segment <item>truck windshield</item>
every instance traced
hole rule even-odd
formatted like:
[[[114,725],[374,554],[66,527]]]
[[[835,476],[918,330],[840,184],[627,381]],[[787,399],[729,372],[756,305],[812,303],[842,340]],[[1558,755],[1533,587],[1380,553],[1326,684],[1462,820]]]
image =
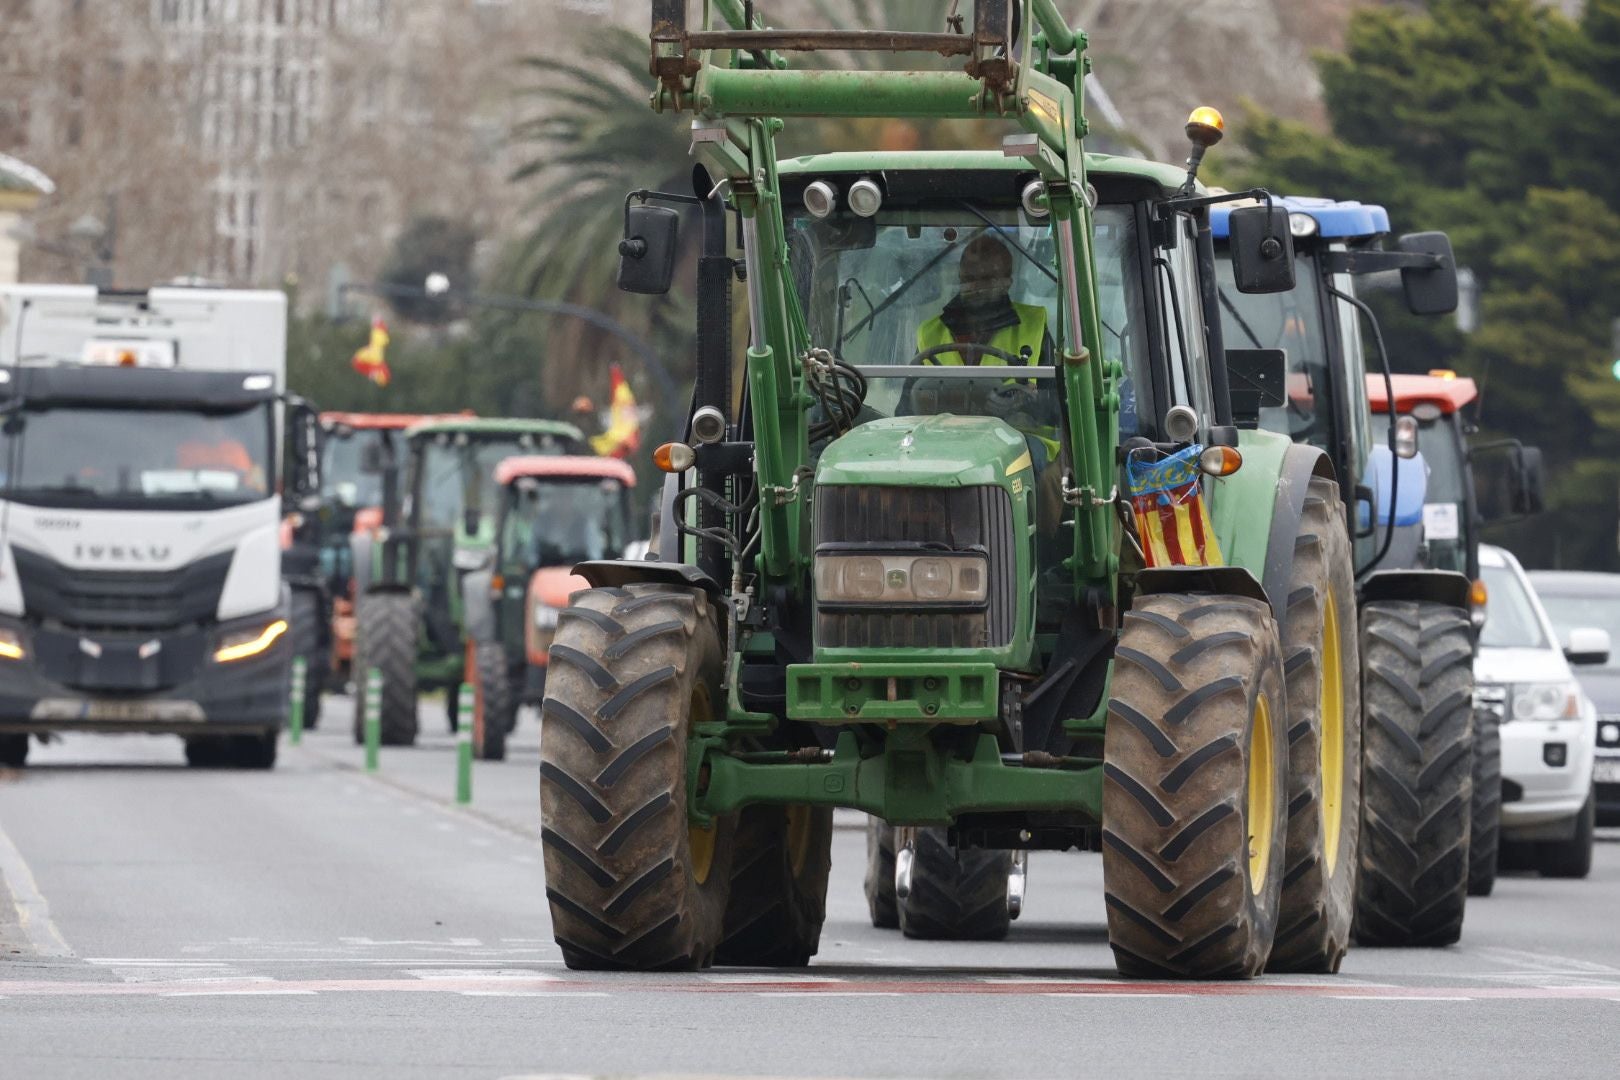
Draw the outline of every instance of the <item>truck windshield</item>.
[[[524,571],[553,566],[570,566],[582,561],[619,558],[627,544],[627,521],[623,486],[613,478],[522,478],[510,489],[508,511],[501,539],[504,564]]]
[[[381,442],[384,433],[376,430],[354,430],[345,435],[329,433],[324,444],[323,481],[329,493],[341,504],[351,509],[356,508],[379,506],[382,500],[382,478],[380,473],[366,473],[361,467],[367,447]]]
[[[0,490],[10,500],[41,506],[123,509],[198,509],[255,502],[270,496],[273,476],[269,468],[273,417],[268,403],[223,413],[167,408],[149,409],[101,407],[28,407],[0,430]]]
[[[1327,333],[1316,277],[1316,258],[1311,252],[1300,250],[1297,255],[1295,288],[1289,292],[1270,294],[1246,294],[1238,292],[1229,255],[1222,250],[1216,259],[1224,345],[1233,349],[1283,349],[1287,355],[1287,405],[1261,410],[1260,427],[1291,436],[1295,441],[1328,448],[1332,435],[1331,409],[1325,396],[1327,389]],[[1354,358],[1359,369],[1360,357]]]
[[[790,263],[811,342],[855,366],[914,366],[918,373],[872,375],[861,418],[942,413],[1000,416],[1028,433],[1049,433],[1060,416],[1054,380],[1015,379],[991,369],[978,378],[927,374],[928,369],[1051,366],[1062,336],[1056,243],[1049,223],[1028,221],[1015,207],[947,203],[941,207],[886,210],[870,220],[839,212],[821,220],[802,214],[788,219]],[[1133,206],[1104,206],[1096,209],[1098,284],[1106,358],[1125,361],[1127,373],[1139,377],[1146,363],[1144,304]]]

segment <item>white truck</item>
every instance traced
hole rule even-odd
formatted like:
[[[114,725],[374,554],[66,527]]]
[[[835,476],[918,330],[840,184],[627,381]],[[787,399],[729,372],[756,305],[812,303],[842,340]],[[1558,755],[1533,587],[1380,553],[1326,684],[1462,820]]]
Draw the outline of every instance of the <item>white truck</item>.
[[[0,286],[0,765],[22,766],[32,737],[67,731],[181,734],[191,764],[270,768],[288,711],[291,646],[278,535],[285,502],[318,490],[318,427],[313,409],[285,395],[286,299],[280,292],[175,287],[134,292],[61,285]]]

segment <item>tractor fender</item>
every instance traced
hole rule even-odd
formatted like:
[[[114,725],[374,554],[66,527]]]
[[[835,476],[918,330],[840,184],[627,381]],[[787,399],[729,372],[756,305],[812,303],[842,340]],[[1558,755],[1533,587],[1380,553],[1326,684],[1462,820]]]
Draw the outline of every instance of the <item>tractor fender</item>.
[[[1288,587],[1291,580],[1296,538],[1299,533],[1310,480],[1317,477],[1338,481],[1331,462],[1323,451],[1307,444],[1292,444],[1285,452],[1279,473],[1262,579],[1265,597],[1271,603],[1280,638],[1286,640]]]
[[[494,604],[491,589],[493,571],[487,569],[465,573],[461,580],[464,634],[473,641],[494,640],[497,635]]]
[[[698,568],[688,564],[661,561],[598,560],[578,563],[572,573],[584,578],[591,587],[620,587],[635,583],[663,584],[702,589],[712,596],[719,597],[722,592],[720,585],[710,576]]]
[[[1377,571],[1367,577],[1359,589],[1358,605],[1390,600],[1424,601],[1460,608],[1466,612],[1470,609],[1470,582],[1466,575],[1456,571],[1410,569]]]
[[[1143,569],[1136,574],[1134,592],[1137,597],[1158,594],[1202,592],[1242,596],[1266,602],[1271,601],[1261,583],[1247,568],[1240,566],[1173,566],[1157,568]]]

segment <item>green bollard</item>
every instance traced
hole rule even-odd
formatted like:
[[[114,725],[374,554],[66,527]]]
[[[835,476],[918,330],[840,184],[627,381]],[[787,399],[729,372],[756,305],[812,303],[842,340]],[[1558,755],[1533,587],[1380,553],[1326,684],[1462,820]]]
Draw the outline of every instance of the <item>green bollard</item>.
[[[474,756],[474,749],[472,741],[475,705],[474,688],[468,684],[462,684],[458,704],[457,761],[456,802],[463,805],[470,803],[472,796],[472,767]]]
[[[296,746],[301,743],[304,726],[304,706],[305,682],[307,675],[305,658],[300,656],[293,658],[291,676],[291,693],[289,717],[289,743]]]
[[[364,707],[365,770],[373,773],[378,770],[381,728],[382,686],[382,674],[379,668],[373,667],[366,672]]]

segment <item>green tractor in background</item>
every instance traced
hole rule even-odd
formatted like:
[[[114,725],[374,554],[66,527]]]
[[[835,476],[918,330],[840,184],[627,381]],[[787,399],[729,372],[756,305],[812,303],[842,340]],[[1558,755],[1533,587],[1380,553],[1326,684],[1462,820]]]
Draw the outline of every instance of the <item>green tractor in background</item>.
[[[412,745],[418,734],[417,702],[420,689],[444,689],[451,728],[456,728],[456,697],[466,665],[467,644],[464,633],[462,575],[486,568],[493,545],[493,515],[483,511],[496,505],[495,466],[514,455],[591,454],[581,430],[570,424],[532,419],[453,417],[426,421],[405,431],[406,463],[399,462],[391,452],[397,441],[377,442],[367,460],[367,469],[382,476],[382,522],[378,530],[353,537],[357,600],[354,666],[357,693],[364,690],[365,671],[375,667],[382,673],[381,740],[384,745]],[[355,708],[355,740],[363,740],[363,709]]]
[[[710,964],[803,965],[817,950],[825,909],[833,806],[856,808],[908,831],[935,830],[953,859],[935,882],[965,919],[971,860],[987,850],[1001,859],[992,891],[1006,904],[1008,850],[1076,848],[1102,852],[1110,944],[1121,972],[1149,978],[1254,977],[1268,966],[1279,926],[1299,921],[1283,898],[1290,733],[1337,715],[1336,754],[1359,746],[1359,709],[1287,692],[1282,641],[1313,641],[1300,662],[1337,665],[1330,683],[1343,689],[1359,668],[1354,635],[1340,647],[1321,603],[1289,604],[1303,590],[1321,598],[1345,571],[1328,545],[1299,551],[1311,477],[1334,478],[1322,451],[1250,428],[1265,397],[1235,403],[1228,380],[1282,385],[1281,357],[1265,353],[1234,373],[1221,341],[1209,206],[1195,173],[1221,122],[1211,109],[1193,114],[1188,169],[1082,154],[1084,41],[1045,0],[981,1],[947,32],[768,31],[736,2],[710,1],[692,26],[683,0],[653,3],[654,106],[694,112],[695,194],[638,192],[627,202],[619,285],[635,293],[667,290],[675,264],[678,203],[699,206],[697,381],[685,439],[654,454],[666,472],[656,562],[584,562],[575,570],[591,584],[560,616],[542,710],[541,802],[547,887],[556,938],[570,967],[669,970]],[[774,144],[784,116],[996,119],[1017,129],[984,151],[830,153],[779,161]],[[1259,206],[1232,214],[1240,290],[1287,291],[1294,282],[1286,211]],[[822,49],[934,53],[964,61],[962,70],[789,70],[785,54]],[[750,321],[743,386],[735,390],[727,311],[740,280]],[[1353,786],[1315,820],[1324,852],[1360,817]],[[1324,934],[1288,967],[1335,971],[1348,940]],[[727,211],[739,215],[740,258],[728,247]]]

